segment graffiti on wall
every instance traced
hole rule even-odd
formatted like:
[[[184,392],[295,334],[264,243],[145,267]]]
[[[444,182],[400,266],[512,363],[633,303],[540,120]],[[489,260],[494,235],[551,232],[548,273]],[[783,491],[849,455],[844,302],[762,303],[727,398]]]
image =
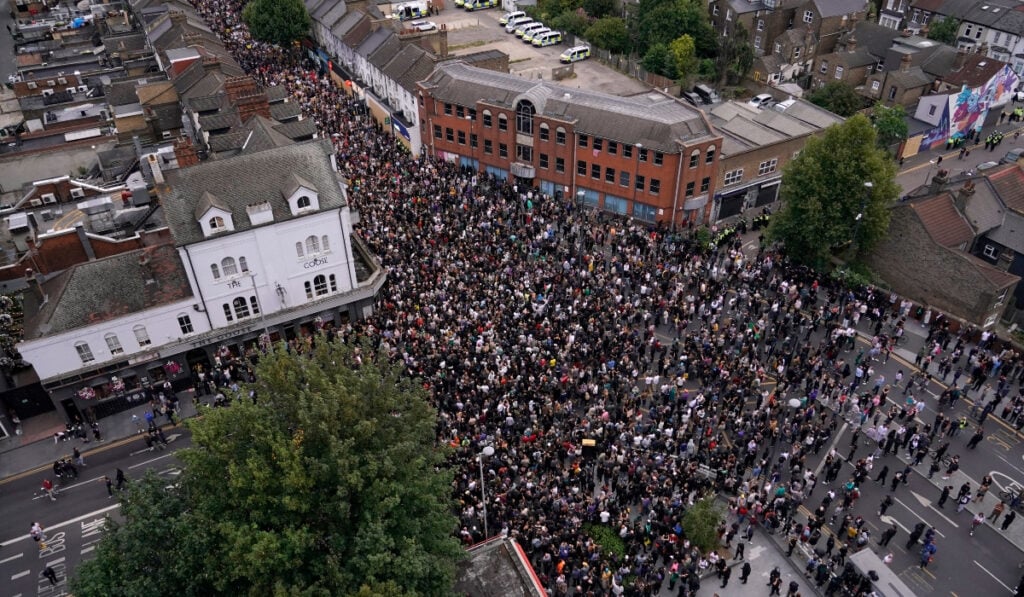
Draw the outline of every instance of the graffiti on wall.
[[[980,132],[991,108],[1002,106],[1011,100],[1014,91],[1020,83],[1020,76],[1007,65],[982,86],[971,88],[964,86],[959,93],[949,95],[941,122],[937,127],[927,132],[921,144],[921,149],[928,149],[951,140],[969,137],[975,131]]]

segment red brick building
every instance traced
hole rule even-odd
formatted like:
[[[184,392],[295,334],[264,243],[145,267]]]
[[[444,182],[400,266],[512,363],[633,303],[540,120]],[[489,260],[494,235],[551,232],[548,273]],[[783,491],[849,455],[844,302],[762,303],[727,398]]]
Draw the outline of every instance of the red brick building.
[[[672,224],[707,223],[715,190],[721,141],[702,112],[656,90],[629,98],[565,87],[473,67],[457,61],[439,64],[431,76],[419,84],[419,107],[425,153],[541,189],[541,193],[559,198],[572,196],[585,205],[649,222]]]

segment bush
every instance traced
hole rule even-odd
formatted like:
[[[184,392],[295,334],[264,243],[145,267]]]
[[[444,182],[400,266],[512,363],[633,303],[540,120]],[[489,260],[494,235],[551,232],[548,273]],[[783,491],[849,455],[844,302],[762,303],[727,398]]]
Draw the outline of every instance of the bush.
[[[615,530],[610,527],[599,524],[585,524],[584,529],[587,534],[601,549],[602,553],[607,555],[614,554],[619,561],[626,555],[626,549],[624,541],[619,536]]]
[[[719,543],[717,529],[724,515],[712,496],[701,500],[685,512],[682,523],[686,537],[703,552],[707,553],[717,548]]]

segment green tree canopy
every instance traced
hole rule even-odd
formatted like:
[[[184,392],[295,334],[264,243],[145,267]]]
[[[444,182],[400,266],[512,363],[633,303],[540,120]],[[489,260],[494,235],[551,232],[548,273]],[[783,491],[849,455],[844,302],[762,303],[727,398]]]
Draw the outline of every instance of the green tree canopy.
[[[82,566],[74,591],[78,597],[157,594],[282,596],[289,595],[439,595],[449,593],[462,550],[452,534],[457,525],[450,496],[451,473],[443,466],[445,455],[434,443],[435,414],[428,405],[424,390],[391,366],[367,357],[353,368],[353,348],[319,338],[308,354],[289,354],[281,344],[257,365],[257,404],[245,397],[189,423],[193,431],[193,447],[178,453],[185,465],[178,491],[168,494],[151,481],[132,488],[125,503],[125,524],[112,526],[94,560]],[[153,590],[121,590],[145,582],[152,570]]]
[[[754,59],[754,51],[749,41],[749,35],[741,23],[737,23],[731,35],[717,37],[718,48],[717,55],[718,61],[717,68],[720,86],[730,81],[738,83],[752,68]]]
[[[717,529],[723,517],[723,511],[716,505],[714,496],[702,499],[686,510],[682,522],[685,536],[705,553],[713,550],[718,546],[719,540]]]
[[[576,12],[564,12],[546,22],[550,22],[550,26],[555,30],[568,32],[577,35],[583,35],[589,26],[587,19],[582,15]]]
[[[822,134],[809,140],[800,154],[785,167],[780,192],[783,207],[772,217],[768,237],[782,242],[788,255],[795,260],[816,267],[824,267],[831,256],[847,250],[852,244],[855,248],[855,257],[869,251],[888,231],[891,204],[899,197],[895,163],[876,145],[876,130],[864,115],[856,115],[841,124],[830,127]],[[865,185],[866,181],[873,184],[869,190]]]
[[[696,54],[696,49],[693,37],[687,34],[685,34],[672,42],[669,47],[678,77],[685,78],[695,74],[699,63]]]
[[[629,34],[624,20],[617,17],[605,17],[595,21],[585,32],[584,37],[596,46],[617,54],[626,53],[629,48]]]
[[[634,11],[630,27],[635,49],[643,55],[651,46],[661,43],[667,46],[684,34],[689,34],[694,40],[697,57],[714,57],[717,50],[716,34],[710,22],[705,3],[695,0],[641,0]]]
[[[242,12],[242,18],[249,28],[251,33],[255,39],[284,46],[302,38],[308,34],[311,24],[311,20],[302,0],[250,0]]]
[[[642,66],[649,72],[664,76],[672,79],[676,79],[678,75],[677,66],[675,58],[667,45],[660,43],[650,47],[644,56],[642,62]]]
[[[899,104],[889,107],[879,102],[874,107],[872,111],[872,121],[876,129],[879,148],[885,149],[906,139],[908,134],[908,128],[905,109]]]
[[[929,24],[927,38],[951,45],[955,43],[960,24],[959,20],[951,17],[941,18],[935,17]]]
[[[614,0],[583,0],[582,7],[587,14],[589,16],[597,19],[614,14],[615,10],[615,4]]]
[[[849,117],[864,108],[864,100],[851,85],[841,81],[832,81],[822,87],[811,92],[807,98],[811,102],[843,117]]]

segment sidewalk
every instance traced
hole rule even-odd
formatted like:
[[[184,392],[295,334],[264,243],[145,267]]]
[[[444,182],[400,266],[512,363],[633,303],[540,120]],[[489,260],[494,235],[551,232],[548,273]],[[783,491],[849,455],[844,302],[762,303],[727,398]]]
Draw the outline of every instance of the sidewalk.
[[[138,428],[131,421],[132,414],[137,415],[140,421],[145,424],[144,414],[150,409],[149,403],[143,403],[138,406],[120,413],[101,419],[100,429],[103,439],[102,443],[94,440],[90,432],[89,443],[78,439],[56,442],[53,438],[54,429],[47,428],[44,434],[40,431],[32,435],[28,434],[14,438],[10,441],[26,440],[19,446],[17,445],[0,454],[0,480],[42,467],[49,467],[56,460],[62,457],[71,455],[73,448],[77,446],[84,456],[124,439],[139,435]],[[177,422],[197,415],[192,391],[184,391],[177,394],[179,401],[179,411],[176,417]],[[157,415],[156,422],[165,429],[169,422],[164,415]],[[62,422],[58,427],[62,431],[64,427]]]

